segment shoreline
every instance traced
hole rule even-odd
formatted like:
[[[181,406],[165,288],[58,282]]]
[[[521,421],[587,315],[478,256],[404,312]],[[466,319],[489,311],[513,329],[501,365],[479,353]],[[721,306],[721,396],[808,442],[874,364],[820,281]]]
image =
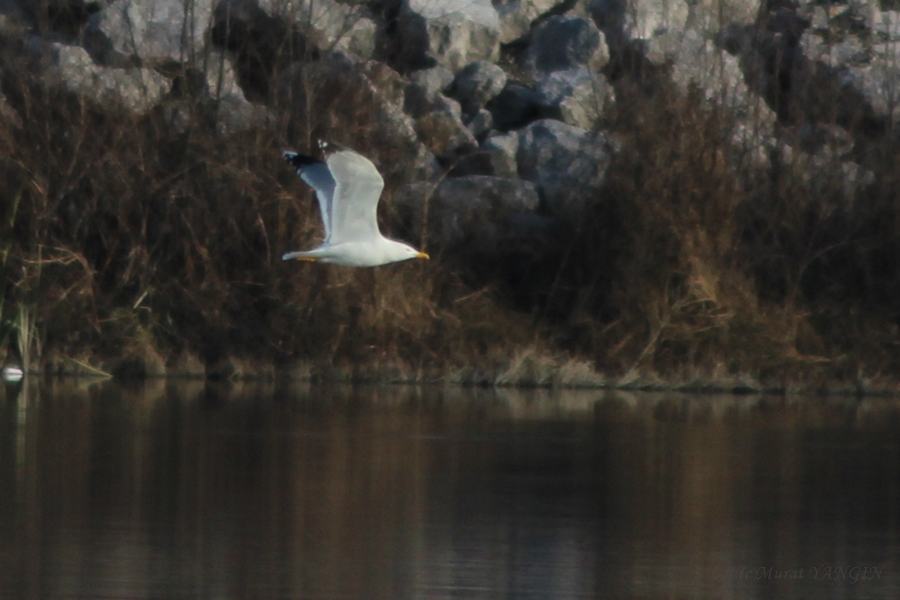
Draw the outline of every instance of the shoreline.
[[[45,381],[101,381],[114,380],[118,382],[183,381],[200,381],[212,383],[310,383],[315,385],[414,386],[493,390],[507,389],[561,391],[581,390],[718,395],[817,398],[827,397],[900,399],[900,381],[885,378],[849,382],[827,377],[815,379],[787,378],[780,382],[762,382],[749,376],[715,377],[665,378],[653,373],[641,373],[611,377],[595,371],[582,362],[571,361],[560,364],[544,364],[541,372],[521,368],[521,360],[513,357],[505,368],[485,371],[473,367],[461,368],[405,370],[393,365],[317,366],[304,360],[277,364],[228,358],[206,368],[190,370],[180,366],[164,371],[150,371],[114,365],[108,370],[69,357],[24,372],[23,383],[35,378]],[[577,377],[572,377],[573,363],[577,366]],[[6,384],[17,384],[18,380],[9,379]]]

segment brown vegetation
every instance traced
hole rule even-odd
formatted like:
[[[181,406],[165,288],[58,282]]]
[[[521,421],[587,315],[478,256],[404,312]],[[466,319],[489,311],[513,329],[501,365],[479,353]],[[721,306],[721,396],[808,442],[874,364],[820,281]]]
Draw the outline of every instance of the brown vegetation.
[[[358,270],[281,262],[281,252],[311,244],[319,231],[319,214],[310,193],[280,161],[280,149],[291,145],[305,151],[316,136],[331,137],[365,152],[377,147],[389,186],[381,215],[385,230],[416,243],[419,224],[401,222],[389,203],[391,188],[404,180],[405,148],[388,146],[367,116],[366,99],[326,87],[301,98],[269,98],[277,122],[225,138],[210,123],[210,103],[181,98],[191,122],[178,128],[164,109],[139,118],[81,103],[69,95],[40,87],[26,72],[8,68],[3,89],[22,122],[0,115],[0,212],[0,308],[8,343],[22,310],[34,317],[35,340],[28,345],[49,370],[60,369],[61,356],[141,374],[193,360],[210,366],[227,357],[278,365],[308,364],[312,375],[496,383],[620,383],[772,388],[837,386],[852,389],[884,388],[899,368],[900,218],[895,155],[874,144],[869,165],[880,182],[848,201],[841,196],[838,177],[825,188],[793,173],[741,173],[730,161],[727,117],[698,99],[660,91],[609,117],[609,127],[622,141],[607,193],[595,199],[577,223],[560,222],[549,245],[487,265],[459,252],[438,252],[431,262]],[[586,361],[608,378],[590,374]]]

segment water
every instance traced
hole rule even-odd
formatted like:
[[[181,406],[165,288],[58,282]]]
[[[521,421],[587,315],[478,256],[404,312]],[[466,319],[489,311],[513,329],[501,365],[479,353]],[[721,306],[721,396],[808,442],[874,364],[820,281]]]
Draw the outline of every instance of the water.
[[[583,392],[447,390],[412,387],[283,387],[154,382],[139,388],[111,384],[31,384],[0,389],[0,598],[204,599],[335,598],[898,598],[900,589],[900,406],[886,400],[808,399]]]

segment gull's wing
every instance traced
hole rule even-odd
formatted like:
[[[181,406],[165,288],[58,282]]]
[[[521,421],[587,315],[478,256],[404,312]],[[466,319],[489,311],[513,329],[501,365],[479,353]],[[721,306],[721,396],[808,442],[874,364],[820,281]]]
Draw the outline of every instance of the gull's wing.
[[[377,223],[377,205],[384,186],[384,181],[374,165],[368,159],[349,149],[341,149],[326,158],[328,168],[335,184],[332,204],[332,225],[330,243],[335,244],[345,241],[357,241],[381,237]]]
[[[320,208],[325,234],[324,244],[328,244],[332,236],[333,210],[333,201],[336,183],[328,166],[325,162],[291,151],[284,151],[284,159],[295,167],[298,175],[302,180],[315,189],[317,198]]]

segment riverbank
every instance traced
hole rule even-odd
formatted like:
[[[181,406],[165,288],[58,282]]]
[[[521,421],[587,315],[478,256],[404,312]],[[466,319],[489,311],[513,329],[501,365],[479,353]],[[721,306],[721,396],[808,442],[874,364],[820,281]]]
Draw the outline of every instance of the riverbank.
[[[896,393],[900,361],[900,186],[896,166],[900,153],[890,117],[854,94],[800,96],[790,77],[834,74],[797,59],[790,72],[750,59],[770,47],[740,45],[751,40],[784,41],[772,33],[782,12],[761,10],[758,19],[684,30],[673,48],[702,54],[723,68],[696,74],[697,56],[662,52],[674,40],[653,34],[648,46],[624,44],[597,18],[574,13],[533,18],[534,31],[515,44],[491,38],[465,58],[433,54],[441,49],[383,46],[363,56],[359,47],[325,50],[296,15],[273,15],[263,40],[242,20],[253,15],[223,15],[210,4],[210,35],[178,39],[195,54],[155,44],[135,46],[108,29],[115,20],[67,13],[50,20],[0,20],[2,62],[0,200],[0,351],[29,370],[62,376],[93,369],[122,378],[169,376],[300,378],[347,381],[408,381],[474,385],[582,386],[855,394]],[[387,181],[378,216],[384,232],[426,250],[433,259],[362,270],[282,262],[283,252],[314,246],[322,234],[317,202],[279,155],[284,147],[314,154],[318,137],[349,145],[374,160]],[[571,29],[585,33],[557,69],[553,40]],[[559,86],[558,104],[546,104]]]
[[[212,365],[204,365],[196,355],[183,353],[178,358],[162,361],[156,352],[146,353],[141,360],[134,355],[106,360],[55,356],[48,359],[39,370],[30,370],[27,377],[45,380],[76,380],[88,382],[113,378],[123,382],[201,380],[224,384],[249,383],[298,383],[372,385],[423,385],[427,386],[496,389],[508,388],[561,390],[565,389],[673,392],[712,394],[787,396],[871,397],[900,398],[900,381],[891,377],[863,380],[841,380],[831,377],[825,369],[806,379],[792,378],[761,380],[750,375],[693,373],[676,378],[665,379],[656,374],[632,372],[625,376],[613,377],[600,373],[587,361],[561,356],[555,357],[532,348],[517,352],[506,360],[476,367],[449,368],[405,365],[393,360],[378,363],[333,365],[303,361],[287,361],[279,364],[227,357]],[[8,380],[14,384],[21,379]]]

